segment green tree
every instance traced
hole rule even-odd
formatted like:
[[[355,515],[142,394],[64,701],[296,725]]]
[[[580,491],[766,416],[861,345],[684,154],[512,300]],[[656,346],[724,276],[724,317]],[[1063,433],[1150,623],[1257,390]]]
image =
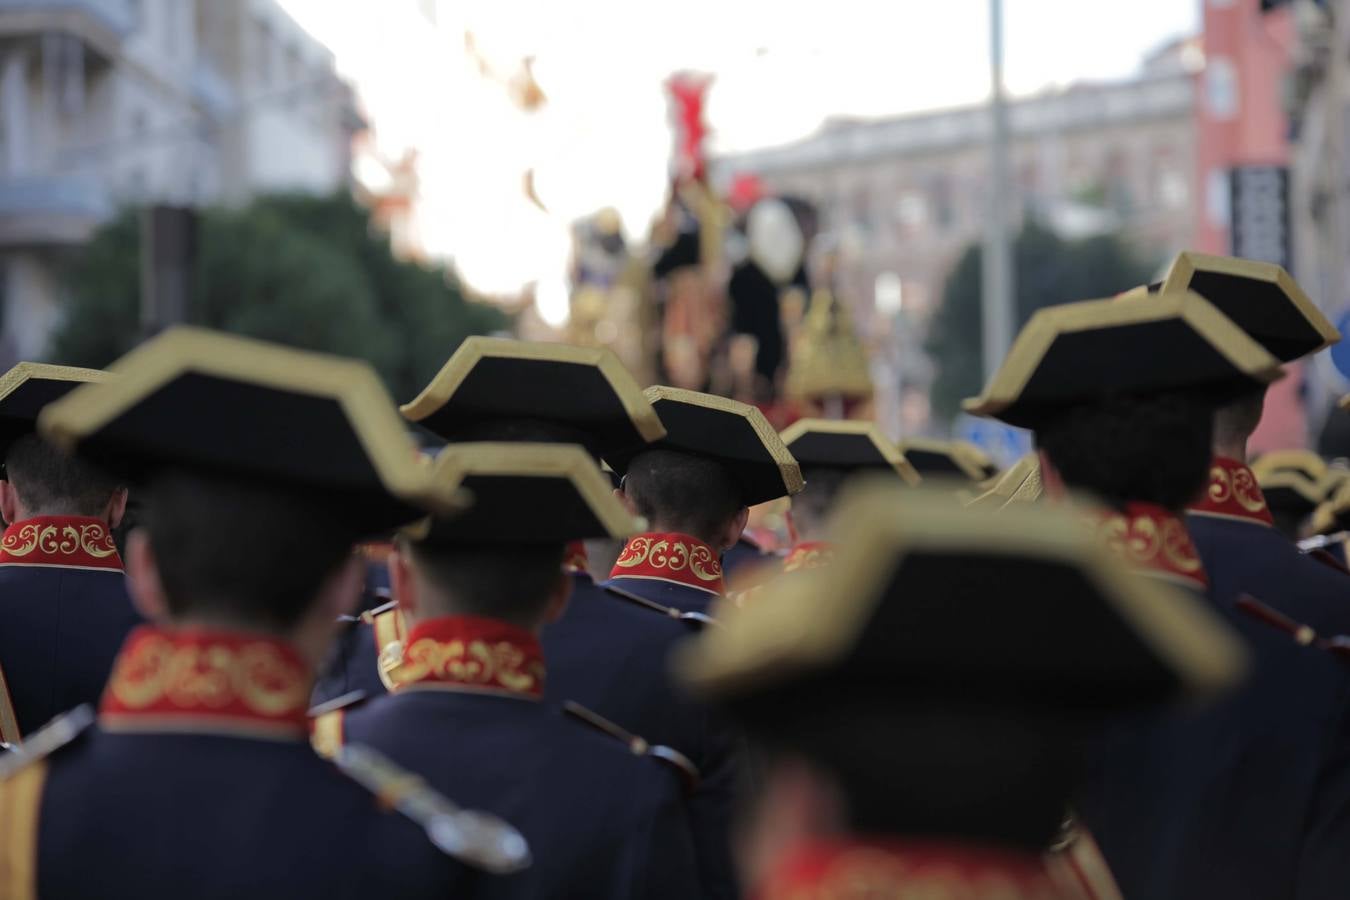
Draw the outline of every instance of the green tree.
[[[188,319],[192,323],[311,349],[364,358],[379,370],[397,399],[411,399],[466,336],[503,329],[509,319],[494,307],[468,301],[446,270],[399,261],[392,256],[385,237],[372,229],[368,214],[346,195],[323,197],[280,195],[261,198],[243,209],[213,208],[205,210],[200,222],[198,263],[189,300]],[[131,210],[101,229],[83,250],[68,278],[69,301],[63,326],[55,333],[50,356],[61,363],[101,367],[127,351],[139,340],[138,212]]]
[[[1156,267],[1138,258],[1118,236],[1108,235],[1072,241],[1063,240],[1042,225],[1028,222],[1016,239],[1013,248],[1016,272],[1014,326],[1019,329],[1038,308],[1079,300],[1106,297],[1146,282]],[[938,367],[931,398],[934,414],[949,420],[959,413],[961,400],[978,394],[983,384],[981,278],[981,245],[972,243],[962,254],[945,283],[941,305],[932,321],[925,349]]]

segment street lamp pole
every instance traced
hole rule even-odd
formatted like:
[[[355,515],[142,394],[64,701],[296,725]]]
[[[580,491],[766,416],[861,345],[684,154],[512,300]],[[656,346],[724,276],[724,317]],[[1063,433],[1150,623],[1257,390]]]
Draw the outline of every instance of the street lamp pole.
[[[991,377],[1001,363],[1011,343],[1013,324],[1013,289],[1015,275],[1009,231],[1009,196],[1012,186],[1008,149],[1008,115],[1003,86],[1003,19],[1002,0],[990,0],[990,52],[991,78],[988,210],[982,258],[983,361],[985,380]]]

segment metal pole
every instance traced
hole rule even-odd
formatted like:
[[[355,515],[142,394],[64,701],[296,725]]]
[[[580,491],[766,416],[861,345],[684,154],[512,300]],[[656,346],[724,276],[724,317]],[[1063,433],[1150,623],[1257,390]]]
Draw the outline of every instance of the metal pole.
[[[1001,363],[1011,343],[1013,324],[1013,288],[1015,276],[1009,231],[1009,193],[1013,187],[1008,154],[1008,118],[1003,86],[1002,0],[990,0],[991,126],[988,195],[989,205],[982,259],[983,359],[985,380],[992,376]]]

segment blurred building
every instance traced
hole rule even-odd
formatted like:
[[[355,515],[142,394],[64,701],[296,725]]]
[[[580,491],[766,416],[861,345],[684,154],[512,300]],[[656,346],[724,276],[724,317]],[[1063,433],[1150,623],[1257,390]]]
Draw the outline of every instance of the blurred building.
[[[1246,2],[1206,2],[1203,7],[1202,43],[1204,66],[1195,112],[1198,130],[1196,165],[1203,196],[1193,246],[1197,250],[1279,263],[1302,277],[1292,255],[1289,207],[1289,130],[1286,109],[1287,78],[1295,37],[1289,9],[1270,11],[1271,4],[1253,0]],[[1270,388],[1261,425],[1251,440],[1252,452],[1304,444],[1306,436],[1301,365],[1289,366],[1290,376]]]
[[[349,182],[351,133],[359,126],[348,90],[336,77],[332,55],[295,24],[273,0],[0,0],[0,337],[0,365],[41,355],[60,315],[60,271],[69,254],[121,205],[148,201],[184,205],[243,201],[256,192],[279,190],[330,191]]]
[[[896,371],[878,372],[879,387],[892,378],[911,388],[904,397],[883,398],[905,419],[924,420],[927,410],[918,407],[932,377],[921,349],[925,325],[955,261],[967,246],[982,239],[986,209],[988,110],[981,105],[868,121],[830,121],[820,132],[796,143],[719,160],[719,176],[753,172],[773,191],[800,195],[819,205],[823,230],[839,244],[838,288],[841,298],[852,305],[856,323]],[[1066,237],[1121,231],[1145,258],[1159,260],[1188,243],[1195,228],[1199,195],[1196,183],[1196,73],[1203,60],[1196,42],[1179,40],[1147,59],[1138,78],[1120,82],[1079,84],[1011,102],[1012,164],[1017,180],[1014,202],[1023,214],[1033,212]],[[892,427],[909,431],[910,421],[891,421]]]

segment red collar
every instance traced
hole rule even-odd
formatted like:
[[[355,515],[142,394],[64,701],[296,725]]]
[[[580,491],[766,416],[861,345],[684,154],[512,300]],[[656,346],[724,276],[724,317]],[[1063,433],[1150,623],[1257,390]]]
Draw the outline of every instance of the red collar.
[[[795,545],[784,560],[783,567],[784,572],[815,569],[827,566],[833,561],[834,553],[834,548],[831,543],[822,541],[806,541]]]
[[[567,544],[562,567],[564,572],[571,574],[584,574],[588,572],[588,554],[584,541],[577,540]]]
[[[1251,469],[1241,462],[1223,457],[1216,457],[1213,461],[1206,490],[1197,501],[1187,508],[1190,513],[1217,517],[1237,519],[1269,526],[1273,525],[1273,519],[1257,480]]]
[[[821,900],[858,897],[958,897],[979,900],[1060,900],[1068,895],[1057,886],[1039,856],[1001,849],[940,842],[859,839],[805,844],[786,856],[753,895],[754,900]]]
[[[686,585],[715,594],[722,594],[724,590],[722,567],[718,553],[697,538],[681,533],[644,533],[629,539],[610,573],[610,578],[629,577],[653,579]]]
[[[39,516],[15,523],[6,528],[0,541],[0,565],[21,565],[122,571],[123,565],[106,523],[96,518],[79,516]]]
[[[1183,521],[1163,507],[1145,503],[1128,503],[1123,512],[1106,512],[1098,521],[1099,534],[1109,547],[1135,567],[1177,582],[1187,587],[1202,590],[1208,588],[1208,580],[1200,557]]]
[[[539,640],[530,632],[500,620],[468,616],[447,616],[419,622],[408,633],[401,662],[388,674],[397,689],[419,688],[500,694],[527,699],[539,699],[543,694],[545,675],[543,652]]]
[[[311,671],[293,647],[278,639],[257,634],[206,629],[165,630],[145,625],[133,631],[123,646],[102,699],[99,721],[110,730],[130,731],[227,733],[261,738],[305,740],[307,732],[307,709],[313,682]]]

